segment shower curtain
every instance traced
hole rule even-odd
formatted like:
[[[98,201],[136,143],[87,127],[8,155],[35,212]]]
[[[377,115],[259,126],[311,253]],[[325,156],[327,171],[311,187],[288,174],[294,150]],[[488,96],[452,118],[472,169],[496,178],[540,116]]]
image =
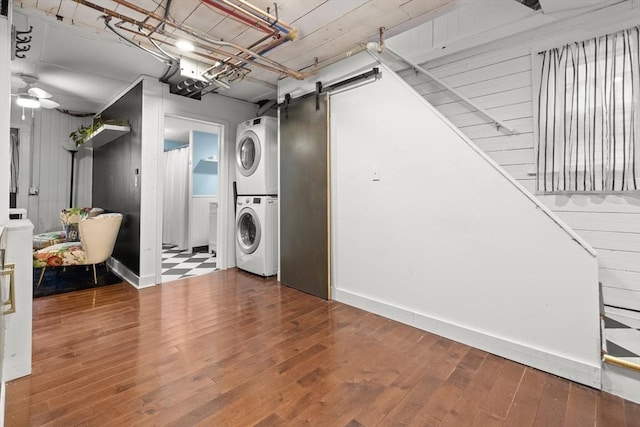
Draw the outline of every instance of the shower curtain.
[[[187,249],[188,240],[187,236],[188,222],[188,160],[189,158],[188,147],[185,147],[165,152],[164,157],[165,165],[164,198],[163,244],[172,244],[177,246],[177,249]]]

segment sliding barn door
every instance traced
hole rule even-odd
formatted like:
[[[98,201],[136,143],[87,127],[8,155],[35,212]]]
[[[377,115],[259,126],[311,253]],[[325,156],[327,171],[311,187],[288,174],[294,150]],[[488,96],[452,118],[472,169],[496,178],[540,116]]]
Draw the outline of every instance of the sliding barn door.
[[[325,299],[329,299],[329,196],[327,95],[322,95],[317,102],[314,96],[291,101],[288,106],[280,108],[280,222],[281,282],[286,285]]]

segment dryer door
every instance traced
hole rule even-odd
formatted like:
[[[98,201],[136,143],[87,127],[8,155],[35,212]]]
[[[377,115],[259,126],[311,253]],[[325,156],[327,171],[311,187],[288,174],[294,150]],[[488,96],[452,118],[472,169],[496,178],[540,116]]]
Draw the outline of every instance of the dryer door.
[[[258,137],[253,131],[247,130],[241,134],[236,147],[236,157],[237,169],[243,176],[247,177],[253,174],[260,163],[261,157],[261,143]]]
[[[244,207],[237,216],[237,222],[236,226],[237,232],[237,238],[238,246],[243,253],[250,254],[254,252],[260,243],[261,235],[261,227],[259,219],[255,211],[250,207]]]

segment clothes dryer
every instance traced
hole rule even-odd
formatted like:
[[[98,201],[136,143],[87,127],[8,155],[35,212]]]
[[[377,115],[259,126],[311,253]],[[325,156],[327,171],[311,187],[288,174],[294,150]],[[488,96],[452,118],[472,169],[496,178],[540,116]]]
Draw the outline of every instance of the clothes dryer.
[[[238,196],[237,202],[236,227],[236,263],[238,268],[262,276],[271,276],[277,274],[278,262],[278,198],[273,196]]]
[[[236,178],[237,194],[242,195],[277,195],[277,187],[278,160],[277,151],[277,118],[263,116],[243,122],[238,126],[236,144]]]

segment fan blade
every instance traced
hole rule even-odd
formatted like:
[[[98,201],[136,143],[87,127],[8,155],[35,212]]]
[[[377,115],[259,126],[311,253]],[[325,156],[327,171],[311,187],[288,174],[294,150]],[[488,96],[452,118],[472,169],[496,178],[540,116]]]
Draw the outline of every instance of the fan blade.
[[[52,109],[56,108],[60,106],[60,104],[50,99],[39,99],[41,106],[42,107],[46,109]]]
[[[52,97],[52,95],[46,91],[42,89],[36,87],[32,87],[28,89],[28,91],[29,95],[34,96],[37,98],[42,99],[47,99]]]

